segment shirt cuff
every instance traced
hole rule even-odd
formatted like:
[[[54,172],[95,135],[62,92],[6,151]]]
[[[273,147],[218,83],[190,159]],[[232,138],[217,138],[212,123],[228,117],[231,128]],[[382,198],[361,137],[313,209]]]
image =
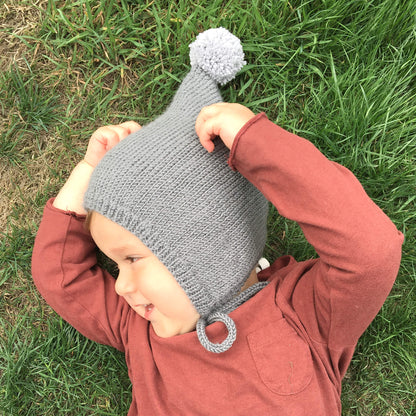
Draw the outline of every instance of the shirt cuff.
[[[240,130],[237,134],[232,145],[228,162],[229,165],[233,171],[236,171],[237,169],[234,162],[235,162],[237,149],[241,138],[251,126],[261,119],[264,118],[268,119],[266,114],[263,112],[258,114],[254,117],[249,120]]]
[[[84,214],[80,214],[73,211],[65,210],[63,210],[54,206],[53,203],[55,199],[55,197],[53,197],[48,200],[45,206],[45,210],[48,210],[65,215],[71,216],[75,218],[80,220],[84,220],[86,219],[86,215]]]

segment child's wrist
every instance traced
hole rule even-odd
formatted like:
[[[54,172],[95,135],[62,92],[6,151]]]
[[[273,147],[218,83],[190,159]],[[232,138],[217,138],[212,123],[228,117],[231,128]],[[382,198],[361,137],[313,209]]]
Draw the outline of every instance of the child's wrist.
[[[68,179],[56,197],[53,203],[53,206],[61,210],[74,212],[81,215],[85,215],[87,213],[83,206],[83,198],[88,186],[89,180],[94,168],[87,162],[83,160],[76,165]]]
[[[83,169],[90,169],[92,174],[92,171],[96,168],[91,164],[84,158],[84,159],[79,162],[77,166],[79,165],[83,166]]]

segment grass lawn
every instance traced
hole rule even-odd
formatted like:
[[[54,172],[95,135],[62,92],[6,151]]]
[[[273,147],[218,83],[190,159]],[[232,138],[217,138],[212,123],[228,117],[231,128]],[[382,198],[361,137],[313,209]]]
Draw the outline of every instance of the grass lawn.
[[[269,118],[283,127],[310,140],[327,156],[352,170],[373,200],[385,211],[405,236],[402,265],[395,286],[381,311],[360,340],[344,382],[342,399],[344,416],[416,415],[416,113],[416,2],[409,0],[263,0],[157,1],[107,0],[98,1],[2,0],[0,9],[0,415],[126,415],[132,394],[123,355],[112,349],[87,340],[57,316],[39,296],[31,280],[30,267],[31,251],[44,204],[56,193],[85,151],[91,133],[99,126],[133,119],[144,124],[162,112],[189,68],[188,45],[200,31],[222,25],[241,38],[248,63],[237,78],[222,89],[224,99],[245,104],[256,112],[265,111]],[[266,255],[271,260],[287,252],[302,260],[315,255],[296,224],[284,220],[273,210],[270,216],[270,235]]]

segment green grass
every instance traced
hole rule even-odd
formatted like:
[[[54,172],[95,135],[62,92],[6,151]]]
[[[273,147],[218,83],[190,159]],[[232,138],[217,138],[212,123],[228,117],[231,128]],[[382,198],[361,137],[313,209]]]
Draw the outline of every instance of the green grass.
[[[360,340],[345,380],[342,398],[344,416],[396,415],[409,416],[416,414],[416,200],[416,6],[413,1],[383,0],[344,0],[156,1],[140,2],[125,0],[87,1],[5,0],[0,9],[0,284],[0,415],[125,415],[130,403],[130,385],[122,354],[87,340],[60,319],[37,294],[30,277],[31,250],[45,201],[55,194],[85,150],[90,134],[100,125],[135,119],[143,124],[162,112],[189,68],[188,45],[200,31],[212,27],[224,26],[242,39],[248,63],[236,80],[222,88],[224,99],[245,104],[256,112],[265,111],[271,119],[283,127],[311,140],[330,158],[346,166],[355,173],[371,197],[389,216],[406,237],[401,268],[393,291],[377,317]],[[315,255],[313,249],[306,244],[298,226],[278,216],[274,209],[270,217],[270,235],[266,252],[270,259],[289,252],[301,260]]]

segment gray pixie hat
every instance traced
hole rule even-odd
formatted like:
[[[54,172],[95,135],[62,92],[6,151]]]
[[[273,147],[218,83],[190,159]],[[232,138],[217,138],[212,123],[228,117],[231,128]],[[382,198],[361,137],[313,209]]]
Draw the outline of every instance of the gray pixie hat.
[[[265,283],[259,283],[240,294],[241,288],[262,255],[266,239],[267,201],[259,191],[239,173],[231,170],[227,162],[229,151],[219,139],[212,153],[208,153],[201,145],[195,131],[195,121],[201,109],[205,106],[222,101],[217,84],[223,85],[232,79],[245,64],[243,51],[239,39],[222,27],[201,32],[190,46],[191,70],[184,79],[165,112],[140,130],[130,135],[109,151],[94,170],[84,200],[85,209],[98,212],[137,236],[159,259],[169,270],[186,293],[201,317],[197,324],[197,334],[202,345],[211,352],[223,352],[229,349],[236,338],[236,325],[227,314],[263,287]],[[206,326],[217,321],[224,322],[228,331],[228,337],[221,343],[212,343],[205,333]]]

